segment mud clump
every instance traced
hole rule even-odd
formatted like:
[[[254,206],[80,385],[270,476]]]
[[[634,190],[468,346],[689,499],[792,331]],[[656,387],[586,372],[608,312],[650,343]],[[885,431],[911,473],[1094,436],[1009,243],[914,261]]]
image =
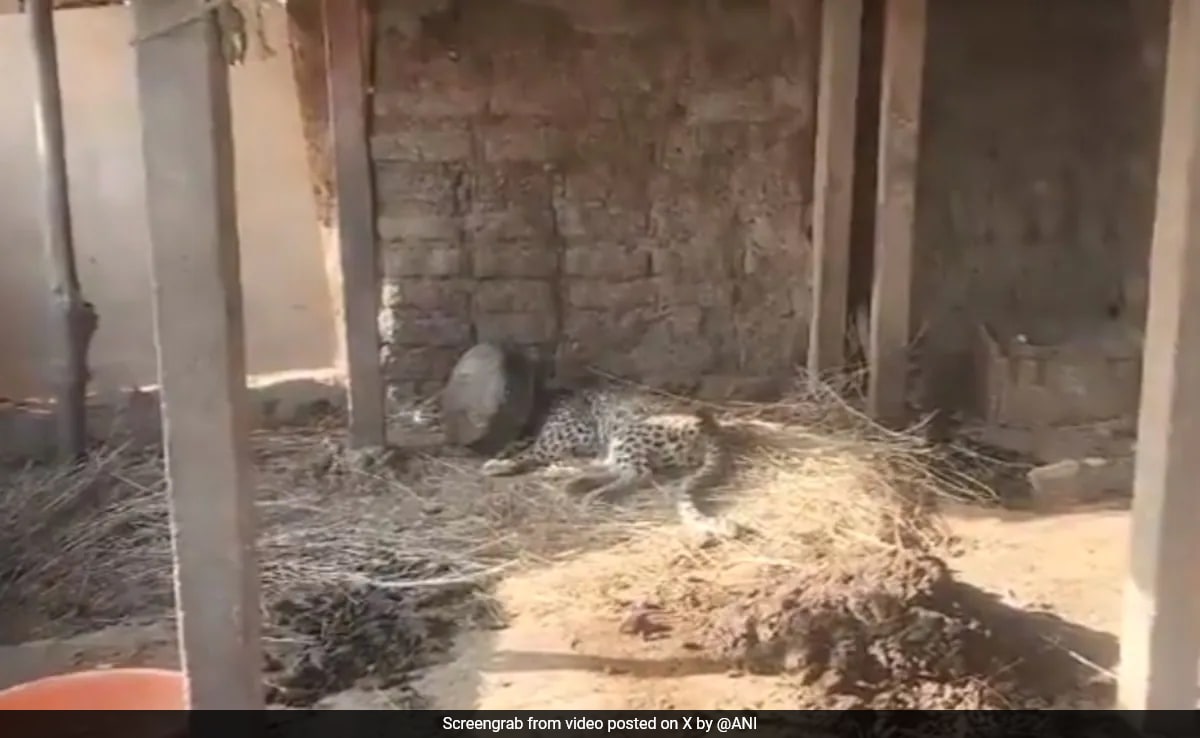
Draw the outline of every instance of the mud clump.
[[[945,563],[934,557],[899,554],[871,558],[849,567],[814,566],[811,571],[779,576],[718,614],[710,633],[710,645],[740,669],[757,674],[790,674],[804,685],[797,708],[836,709],[999,709],[1047,707],[1065,689],[1078,688],[1082,680],[1077,668],[1046,669],[1046,643],[1015,627],[1017,618],[982,592],[955,581]]]
[[[393,590],[363,584],[338,588],[296,589],[271,602],[265,665],[269,702],[294,707],[311,707],[323,698],[351,688],[369,687],[388,691],[407,707],[420,708],[420,697],[407,686],[413,670],[427,665],[445,650],[461,624],[493,625],[494,615],[481,609],[483,603],[478,594],[459,587],[426,590],[408,589]]]

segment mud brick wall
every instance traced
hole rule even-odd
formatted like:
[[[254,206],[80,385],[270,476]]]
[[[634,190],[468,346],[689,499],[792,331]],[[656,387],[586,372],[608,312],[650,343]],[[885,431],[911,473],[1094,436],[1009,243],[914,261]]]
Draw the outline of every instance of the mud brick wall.
[[[1113,317],[1141,326],[1145,318],[1145,278],[1154,211],[1168,3],[1160,0],[935,0],[930,6],[917,220],[916,327],[926,324],[925,401],[930,406],[962,406],[969,399],[971,352],[980,320],[1020,333],[1064,339],[1090,334]]]
[[[788,375],[805,354],[809,293],[808,240],[819,6],[816,1],[723,0],[719,1],[381,0],[376,42],[372,152],[375,164],[384,283],[381,322],[386,376],[396,389],[422,391],[442,382],[459,353],[478,340],[502,340],[522,345],[564,370],[588,364],[657,385],[739,395]]]

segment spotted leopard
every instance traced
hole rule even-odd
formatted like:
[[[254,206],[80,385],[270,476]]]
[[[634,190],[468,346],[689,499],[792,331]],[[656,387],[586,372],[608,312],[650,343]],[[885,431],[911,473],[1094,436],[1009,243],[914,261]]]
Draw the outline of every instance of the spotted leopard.
[[[656,472],[689,471],[675,486],[674,503],[682,522],[692,530],[727,538],[736,534],[736,528],[723,518],[702,513],[695,501],[699,493],[719,483],[728,468],[729,456],[719,424],[708,411],[679,412],[664,400],[644,392],[620,388],[602,387],[560,392],[550,399],[543,417],[532,437],[519,440],[482,464],[481,473],[494,477],[523,474],[574,460],[589,460],[584,469],[566,482],[566,491],[589,500],[631,492],[650,480]],[[440,415],[436,396],[410,403],[401,413],[407,422],[431,432],[439,432]]]

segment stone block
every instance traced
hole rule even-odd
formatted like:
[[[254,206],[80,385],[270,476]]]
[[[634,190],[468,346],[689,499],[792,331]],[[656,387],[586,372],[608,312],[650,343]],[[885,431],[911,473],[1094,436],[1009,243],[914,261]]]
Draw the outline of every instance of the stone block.
[[[557,321],[553,313],[540,312],[528,313],[483,313],[475,316],[475,326],[479,341],[526,344],[546,342],[554,338],[557,328]]]
[[[484,159],[491,162],[518,161],[550,161],[561,157],[567,146],[567,141],[562,131],[552,126],[540,122],[535,119],[526,118],[511,120],[486,126],[480,132]]]
[[[602,241],[631,242],[641,240],[647,233],[647,219],[645,213],[599,204],[577,203],[562,197],[555,197],[554,210],[558,231],[568,241],[574,243],[584,243],[597,240]]]
[[[688,178],[674,177],[671,185],[674,189],[654,200],[646,222],[645,231],[662,242],[673,244],[713,242],[728,237],[729,224],[736,221],[737,204],[730,199],[724,185],[731,178],[731,170],[714,166],[714,171],[708,175],[712,180],[721,182],[721,192],[706,196],[688,192]]]
[[[616,312],[609,308],[591,309],[574,308],[567,311],[563,318],[563,330],[565,349],[568,353],[584,355],[591,358],[595,347],[602,345],[612,348],[632,346],[644,329],[644,322],[638,314],[631,312]]]
[[[639,249],[627,249],[615,244],[596,243],[590,246],[571,246],[564,251],[563,275],[575,277],[589,277],[618,280],[626,280],[650,276],[650,257],[647,252]]]
[[[543,205],[536,203],[531,207],[513,207],[502,209],[474,210],[467,213],[464,220],[464,238],[473,243],[489,244],[494,242],[544,238],[553,233],[553,221],[549,209]]]
[[[543,48],[530,47],[516,50],[493,59],[495,74],[489,89],[487,109],[489,114],[498,118],[567,119],[580,116],[588,108],[584,92],[569,76],[577,70],[567,66],[548,64]]]
[[[452,213],[460,196],[458,192],[462,171],[459,166],[442,162],[380,161],[374,166],[376,193],[381,213],[393,203],[402,202],[429,204],[436,208],[438,212]]]
[[[427,84],[411,90],[390,90],[375,94],[372,99],[376,118],[467,118],[481,114],[486,106],[488,97],[485,85],[475,87],[455,86],[442,86]]]
[[[377,117],[398,116],[443,118],[476,116],[484,112],[487,99],[488,80],[485,73],[476,65],[462,63],[451,55],[443,53],[425,53],[418,45],[423,26],[421,16],[431,11],[418,6],[429,4],[424,0],[404,4],[411,10],[401,28],[388,29],[385,25],[377,29],[376,58],[374,68],[374,107]],[[381,6],[381,14],[392,11]]]
[[[517,279],[515,280],[493,280],[477,282],[471,294],[471,301],[475,313],[517,313],[536,312],[553,314],[555,310],[554,296],[549,282],[543,280]]]
[[[471,204],[481,210],[500,210],[518,205],[526,207],[536,206],[547,210],[553,194],[553,173],[548,171],[544,163],[511,161],[498,163],[476,163],[471,166],[469,183]]]
[[[772,78],[770,82],[771,94],[771,99],[776,108],[793,108],[794,111],[779,111],[783,114],[795,116],[796,111],[800,111],[799,120],[810,126],[816,103],[816,91],[812,85],[802,80],[796,80],[780,75]]]
[[[389,345],[383,348],[382,355],[383,370],[387,379],[398,382],[443,381],[453,368],[461,351],[455,348]]]
[[[570,21],[575,28],[583,32],[599,36],[630,36],[648,33],[667,24],[668,20],[675,20],[676,16],[668,11],[661,9],[654,3],[629,3],[616,0],[596,0],[595,2],[563,4],[563,9],[568,11]]]
[[[579,166],[574,166],[562,175],[560,195],[566,202],[602,206],[612,201],[616,190],[622,186],[621,177],[608,162],[587,160]]]
[[[380,333],[384,343],[400,346],[456,347],[469,343],[471,339],[471,325],[462,317],[444,313],[431,313],[425,310],[405,309],[384,310],[380,316]]]
[[[465,281],[452,279],[404,278],[384,281],[382,292],[382,303],[387,308],[413,308],[457,315],[466,315],[468,310],[470,287]]]
[[[420,240],[435,240],[456,241],[459,237],[460,223],[451,210],[445,210],[425,202],[412,202],[390,201],[381,204],[377,227],[379,239],[385,241]]]
[[[475,278],[544,278],[553,275],[557,268],[558,256],[556,252],[547,246],[504,244],[498,244],[478,247],[472,250],[472,260]]]
[[[1127,327],[1115,323],[1082,329],[1067,336],[1033,337],[983,324],[977,327],[975,352],[978,381],[976,401],[984,420],[995,425],[1031,428],[1092,422],[1135,417],[1140,397],[1141,338]]]
[[[735,88],[705,91],[695,93],[688,98],[686,105],[689,124],[698,125],[732,122],[764,122],[770,120],[779,113],[772,103],[771,89],[767,83],[759,81],[741,85]]]
[[[407,120],[403,121],[390,121],[387,126],[375,132],[371,139],[371,155],[377,161],[447,162],[471,159],[473,145],[470,128],[467,123],[458,121],[423,122]]]
[[[693,305],[706,308],[728,308],[732,307],[733,287],[732,281],[719,281],[716,277],[705,280],[697,275],[693,280],[683,275],[676,277],[655,277],[648,280],[652,291],[658,298],[659,302],[671,305]]]
[[[383,272],[386,279],[410,277],[454,277],[463,275],[466,267],[466,260],[462,249],[455,246],[393,245],[384,249],[383,260]]]
[[[625,282],[611,282],[584,280],[569,280],[567,287],[567,302],[572,308],[620,310],[649,304],[655,301],[655,293],[653,285],[649,280],[637,280]]]

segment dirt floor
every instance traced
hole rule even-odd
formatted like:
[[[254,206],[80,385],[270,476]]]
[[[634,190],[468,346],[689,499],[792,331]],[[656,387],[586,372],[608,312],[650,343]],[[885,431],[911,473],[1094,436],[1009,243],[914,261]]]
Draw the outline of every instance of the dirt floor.
[[[656,597],[669,579],[651,586],[614,593],[606,611],[548,609],[537,605],[540,593],[556,591],[586,575],[594,562],[584,560],[506,582],[501,598],[515,610],[510,627],[494,633],[472,633],[460,639],[449,662],[429,671],[418,687],[440,708],[531,709],[548,707],[607,709],[696,709],[854,706],[858,700],[848,696],[841,704],[797,704],[798,680],[703,659],[708,645],[701,640],[715,603],[707,601],[697,611],[657,604]],[[1108,671],[1115,667],[1120,594],[1128,515],[1118,511],[1084,512],[1053,520],[1020,513],[964,511],[951,514],[952,528],[960,538],[961,555],[948,561],[960,581],[997,596],[1009,607],[1040,613],[1034,634],[1070,650],[1060,652],[1066,661],[1085,660],[1081,671],[1094,675],[1096,688],[1063,694],[1066,708],[1104,705]],[[662,623],[661,632],[646,639],[630,632],[631,619],[638,619],[640,603],[649,623]],[[704,582],[689,582],[682,595],[707,589]],[[937,695],[912,695],[926,700],[924,707],[935,706]],[[770,589],[757,580],[749,589]],[[735,611],[733,626],[744,624]]]
[[[554,568],[509,580],[503,587],[504,601],[525,604],[513,613],[509,628],[461,633],[445,663],[427,671],[414,687],[433,707],[490,709],[575,708],[776,708],[788,704],[796,690],[777,676],[736,671],[721,662],[707,662],[676,639],[643,639],[620,630],[630,613],[620,603],[632,596],[616,597],[609,612],[549,611],[537,605],[539,594],[578,573],[570,567]],[[1096,679],[1105,682],[1104,670],[1114,669],[1128,513],[1120,511],[1084,511],[1059,517],[968,509],[951,513],[952,528],[960,538],[961,555],[948,561],[960,579],[1020,606],[1047,613],[1046,636],[1059,636],[1078,656],[1096,665]],[[168,627],[154,625],[118,626],[69,639],[0,647],[0,687],[87,665],[177,665],[174,638]],[[386,691],[360,687],[327,699],[327,705],[344,709],[382,709],[404,705]],[[1065,634],[1055,626],[1054,615],[1078,627],[1079,633]]]
[[[1051,516],[963,504],[941,505],[949,536],[924,546],[889,543],[881,527],[910,525],[879,501],[895,491],[885,472],[919,465],[904,441],[806,432],[801,452],[772,451],[770,471],[742,471],[738,481],[754,493],[730,508],[757,529],[755,542],[698,547],[668,515],[635,505],[585,513],[552,496],[553,484],[482,484],[470,463],[443,455],[359,460],[329,444],[327,432],[261,442],[258,450],[267,528],[263,545],[267,606],[266,669],[274,703],[342,709],[429,707],[467,709],[562,708],[986,708],[1106,706],[1111,698],[1128,513],[1095,509]],[[92,576],[56,578],[42,586],[33,575],[52,564],[20,567],[0,579],[0,687],[85,666],[177,665],[169,608],[169,551],[162,533],[166,521],[152,463],[109,474],[125,485],[106,501],[107,527],[51,541],[64,572],[78,571],[97,554],[84,547],[105,540],[105,555],[127,563]],[[515,557],[520,547],[520,564],[482,590],[466,581]],[[139,604],[111,592],[132,573],[143,581]],[[30,623],[13,620],[21,602],[39,604]],[[9,511],[6,530],[27,531],[20,512]],[[134,541],[114,548],[112,534]]]

